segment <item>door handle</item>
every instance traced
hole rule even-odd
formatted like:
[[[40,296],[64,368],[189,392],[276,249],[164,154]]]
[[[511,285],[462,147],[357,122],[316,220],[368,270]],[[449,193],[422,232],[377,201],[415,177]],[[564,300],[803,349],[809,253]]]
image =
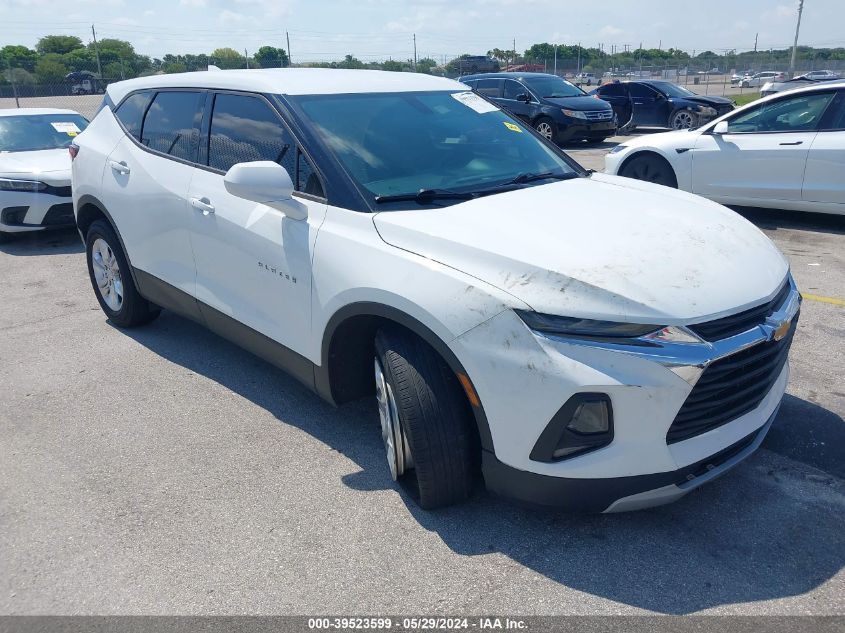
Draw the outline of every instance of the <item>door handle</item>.
[[[204,216],[216,213],[214,207],[207,198],[191,198],[190,201],[191,206],[198,210],[202,212]]]
[[[118,162],[110,159],[109,163],[112,170],[120,174],[129,174],[131,170],[128,166],[125,161]]]
[[[804,142],[802,141],[797,141],[793,142],[783,142],[779,143],[779,145],[784,146],[795,146],[800,145]]]

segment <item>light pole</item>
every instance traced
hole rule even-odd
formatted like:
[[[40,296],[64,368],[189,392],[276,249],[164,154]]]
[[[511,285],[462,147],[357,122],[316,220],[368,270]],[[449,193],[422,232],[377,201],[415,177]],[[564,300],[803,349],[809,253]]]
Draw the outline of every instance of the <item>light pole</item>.
[[[795,65],[796,61],[797,48],[800,26],[804,2],[804,0],[799,0],[798,14],[794,42],[792,50],[789,74],[790,78],[794,76]]]

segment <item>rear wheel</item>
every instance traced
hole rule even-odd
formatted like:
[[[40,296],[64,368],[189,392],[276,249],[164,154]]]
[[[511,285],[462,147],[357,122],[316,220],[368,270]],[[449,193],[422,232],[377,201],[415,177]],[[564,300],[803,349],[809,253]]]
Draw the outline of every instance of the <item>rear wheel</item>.
[[[472,491],[475,462],[475,440],[469,408],[455,375],[435,351],[422,340],[398,328],[384,328],[376,334],[374,360],[376,391],[383,441],[389,468],[394,480],[413,482],[411,473],[415,474],[419,506],[425,509],[432,509],[457,503],[468,498]]]
[[[138,293],[130,272],[129,265],[116,234],[108,223],[102,220],[97,220],[90,226],[86,238],[86,255],[90,279],[100,306],[111,321],[121,327],[132,327],[142,325],[156,318],[160,312],[159,308],[151,304]]]
[[[534,123],[535,130],[551,142],[556,142],[556,136],[554,128],[554,122],[550,119],[546,117],[541,117]]]
[[[635,156],[625,163],[619,173],[619,175],[640,180],[670,187],[677,188],[677,182],[675,173],[671,166],[666,160],[659,156],[652,154],[648,154],[640,156]]]

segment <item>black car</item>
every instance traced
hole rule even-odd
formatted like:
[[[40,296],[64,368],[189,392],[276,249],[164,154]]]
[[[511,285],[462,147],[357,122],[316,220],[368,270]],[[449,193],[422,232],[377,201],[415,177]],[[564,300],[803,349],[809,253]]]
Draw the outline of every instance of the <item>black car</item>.
[[[458,69],[461,74],[468,73],[480,73],[495,72],[499,71],[500,67],[498,60],[484,56],[466,56],[457,60],[457,65]]]
[[[600,142],[616,133],[616,120],[611,106],[600,99],[589,96],[578,87],[555,75],[540,73],[523,73],[504,72],[465,76],[459,80],[534,127],[539,133],[556,143],[585,139],[590,142]]]
[[[717,96],[705,96],[696,94],[685,88],[667,81],[653,80],[622,82],[615,81],[601,86],[590,93],[610,103],[621,125],[630,121],[628,129],[638,126],[684,129],[696,127],[707,121],[724,114],[734,108],[734,103],[728,98]]]

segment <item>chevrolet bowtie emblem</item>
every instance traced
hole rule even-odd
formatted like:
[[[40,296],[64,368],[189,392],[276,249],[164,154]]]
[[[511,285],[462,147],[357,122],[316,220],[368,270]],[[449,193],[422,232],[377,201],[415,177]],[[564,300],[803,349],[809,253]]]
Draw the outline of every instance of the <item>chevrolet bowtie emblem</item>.
[[[788,333],[790,329],[791,324],[791,320],[785,321],[776,328],[773,334],[773,341],[779,341],[785,337]]]

